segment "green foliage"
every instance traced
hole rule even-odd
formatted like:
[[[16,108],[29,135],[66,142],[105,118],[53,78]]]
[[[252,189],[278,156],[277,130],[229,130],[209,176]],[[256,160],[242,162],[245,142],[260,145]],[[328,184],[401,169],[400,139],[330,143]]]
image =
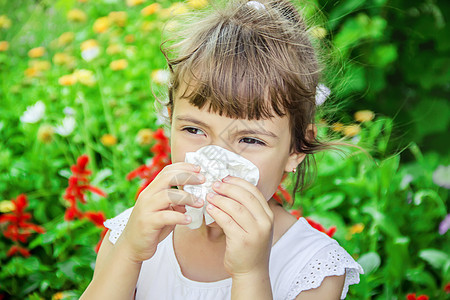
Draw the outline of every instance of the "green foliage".
[[[13,243],[2,236],[0,240],[0,293],[12,299],[49,299],[53,298],[77,299],[91,280],[96,256],[95,249],[101,230],[86,220],[63,221],[67,203],[62,199],[72,166],[80,154],[87,153],[91,160],[87,168],[92,169],[91,183],[109,194],[105,199],[90,193],[82,210],[104,212],[109,219],[133,204],[139,182],[124,179],[128,173],[151,158],[148,144],[139,142],[139,130],[146,128],[154,130],[162,125],[155,110],[153,91],[159,96],[165,88],[151,72],[164,69],[165,61],[159,50],[162,26],[166,23],[170,1],[159,1],[162,9],[145,17],[140,13],[146,4],[127,7],[124,1],[81,1],[69,0],[32,2],[0,0],[1,13],[12,20],[9,29],[0,20],[0,41],[8,41],[9,49],[0,53],[0,201],[12,199],[21,193],[27,194],[33,221],[47,229],[45,234],[33,235],[25,246],[31,251],[31,257],[7,256],[7,251]],[[358,124],[360,131],[354,134],[334,133],[332,123],[319,126],[320,136],[334,135],[367,151],[369,155],[356,147],[342,147],[342,152],[332,151],[316,155],[318,174],[314,186],[297,197],[296,209],[327,227],[337,226],[335,238],[365,269],[359,285],[350,287],[348,299],[404,299],[407,293],[427,294],[433,299],[446,299],[442,287],[450,282],[449,233],[438,234],[439,224],[448,213],[448,189],[438,186],[432,179],[437,166],[450,164],[444,137],[448,130],[450,108],[448,98],[450,35],[442,13],[449,4],[426,1],[345,0],[341,1],[314,1],[329,20],[323,25],[329,34],[324,38],[332,45],[332,56],[339,60],[338,72],[324,74],[334,87],[333,96],[338,102],[348,98],[346,109],[332,117],[347,124],[355,124],[352,114],[362,108],[376,112],[376,118]],[[93,26],[99,18],[107,16],[113,11],[127,11],[126,27],[111,23],[106,33],[96,33]],[[35,123],[20,122],[20,118],[28,107],[40,99],[47,107],[43,118]],[[63,119],[72,115],[75,120],[75,130],[66,136],[43,130],[60,125]],[[82,58],[82,43],[95,39],[100,50],[98,56],[88,61]],[[67,16],[75,8],[83,10],[86,21],[68,21]],[[43,57],[28,58],[28,50],[40,46],[46,48]],[[124,58],[129,66],[121,70],[112,70],[110,63]],[[57,63],[55,56],[62,53],[72,56],[74,62]],[[78,74],[77,83],[61,84],[63,76]],[[73,41],[61,43],[61,34],[73,31]],[[33,61],[48,62],[50,66],[35,67]],[[82,82],[87,79],[95,80],[93,85]],[[103,138],[108,135],[116,139],[109,142]],[[308,7],[309,14],[314,14],[314,8]],[[63,113],[68,106],[73,113]],[[89,71],[81,76],[79,70]]]

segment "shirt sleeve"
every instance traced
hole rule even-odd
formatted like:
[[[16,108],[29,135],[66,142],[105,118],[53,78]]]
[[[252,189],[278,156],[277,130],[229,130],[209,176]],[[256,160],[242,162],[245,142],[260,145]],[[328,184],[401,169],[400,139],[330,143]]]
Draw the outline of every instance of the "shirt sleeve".
[[[117,240],[120,236],[124,229],[127,223],[133,209],[134,208],[129,208],[115,217],[111,219],[109,219],[104,222],[104,226],[110,230],[110,232],[109,239],[111,243],[115,244]]]
[[[317,252],[306,265],[303,269],[298,272],[291,284],[287,299],[290,300],[295,299],[300,292],[311,289],[318,288],[326,276],[336,276],[345,275],[344,287],[341,295],[341,299],[345,299],[350,285],[360,283],[359,275],[364,273],[362,268],[339,244],[332,244]]]

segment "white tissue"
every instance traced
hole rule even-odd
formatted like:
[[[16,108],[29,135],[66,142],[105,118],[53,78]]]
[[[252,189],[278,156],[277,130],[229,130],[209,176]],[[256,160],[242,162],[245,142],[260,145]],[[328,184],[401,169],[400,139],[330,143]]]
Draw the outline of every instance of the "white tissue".
[[[206,196],[209,192],[215,193],[212,188],[213,183],[221,180],[228,175],[241,178],[256,186],[259,179],[259,170],[252,162],[235,153],[215,145],[210,145],[201,148],[195,152],[187,152],[185,158],[185,162],[195,164],[201,167],[200,173],[204,175],[206,179],[204,183],[199,185],[185,185],[184,190],[204,200],[204,206],[201,208],[197,208],[186,206],[186,214],[192,217],[192,222],[187,226],[192,229],[199,228],[203,221],[203,215],[207,225],[215,221],[207,212],[206,207],[207,203]]]

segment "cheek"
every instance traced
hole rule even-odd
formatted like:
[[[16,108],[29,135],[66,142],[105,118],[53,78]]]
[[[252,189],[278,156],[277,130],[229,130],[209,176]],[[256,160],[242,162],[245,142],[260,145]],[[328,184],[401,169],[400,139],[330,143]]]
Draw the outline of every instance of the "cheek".
[[[269,200],[277,190],[282,178],[284,171],[284,164],[280,161],[275,159],[269,160],[271,163],[267,164],[258,164],[258,162],[253,162],[258,168],[260,172],[260,178],[257,185],[258,188],[267,200]]]

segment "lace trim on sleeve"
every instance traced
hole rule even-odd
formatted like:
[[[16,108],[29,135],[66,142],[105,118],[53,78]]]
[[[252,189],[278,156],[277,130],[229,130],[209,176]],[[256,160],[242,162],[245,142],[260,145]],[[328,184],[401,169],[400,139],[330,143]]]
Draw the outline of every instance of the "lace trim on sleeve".
[[[131,207],[115,217],[111,219],[109,219],[104,222],[104,226],[110,230],[110,232],[109,239],[111,243],[115,244],[117,240],[120,236],[124,229],[127,223],[132,211]]]
[[[299,293],[303,291],[316,288],[320,286],[324,278],[328,276],[336,276],[345,275],[345,281],[343,290],[341,295],[341,299],[345,299],[350,285],[360,283],[359,274],[364,274],[362,267],[340,246],[337,244],[325,248],[317,253],[303,269],[296,276],[289,289],[287,299],[291,300],[296,298]]]

